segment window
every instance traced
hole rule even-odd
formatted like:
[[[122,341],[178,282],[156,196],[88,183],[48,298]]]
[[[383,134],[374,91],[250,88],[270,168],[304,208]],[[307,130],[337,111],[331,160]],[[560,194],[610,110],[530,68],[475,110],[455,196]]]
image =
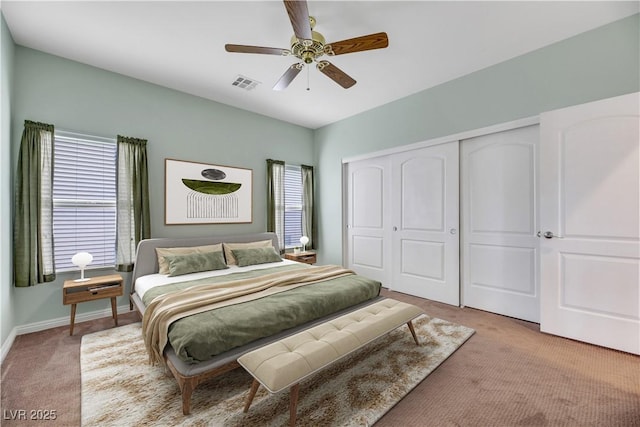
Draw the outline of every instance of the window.
[[[76,134],[68,132],[56,131],[54,137],[53,160],[53,220],[54,254],[56,271],[77,269],[71,262],[72,256],[81,250],[93,254],[93,260],[89,267],[111,267],[115,266],[116,244],[116,162],[117,145],[116,140]]]
[[[285,248],[291,248],[296,246],[300,246],[300,238],[302,235],[302,177],[300,166],[289,165],[285,165],[284,180],[284,196],[285,202],[284,225],[284,238]]]
[[[300,246],[300,238],[303,233],[310,239],[305,249],[318,248],[315,244],[316,225],[314,211],[314,186],[313,167],[306,165],[295,166],[287,164],[282,160],[267,159],[267,231],[277,233],[280,250]]]

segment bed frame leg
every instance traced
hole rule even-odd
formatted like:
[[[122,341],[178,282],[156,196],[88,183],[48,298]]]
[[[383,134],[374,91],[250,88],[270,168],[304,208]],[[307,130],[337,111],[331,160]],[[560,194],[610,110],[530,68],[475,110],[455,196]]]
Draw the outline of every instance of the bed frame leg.
[[[182,397],[182,410],[184,415],[190,415],[190,407],[191,397],[193,392],[197,385],[197,381],[195,384],[191,381],[187,379],[180,384],[181,393]]]
[[[415,331],[415,330],[411,320],[407,324],[411,333],[416,344],[417,345],[419,346],[420,344]]]

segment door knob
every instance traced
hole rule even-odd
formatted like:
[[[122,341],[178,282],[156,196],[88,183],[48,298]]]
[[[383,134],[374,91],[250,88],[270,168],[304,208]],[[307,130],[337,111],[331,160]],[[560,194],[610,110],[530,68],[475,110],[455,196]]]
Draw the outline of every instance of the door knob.
[[[457,233],[457,229],[453,228],[450,229],[450,234],[455,235]]]
[[[397,231],[397,226],[393,226],[393,230],[394,232]]]
[[[555,234],[551,231],[547,231],[543,233],[540,231],[538,231],[537,234],[538,237],[544,237],[548,239],[554,238],[561,238],[561,236],[553,235]]]

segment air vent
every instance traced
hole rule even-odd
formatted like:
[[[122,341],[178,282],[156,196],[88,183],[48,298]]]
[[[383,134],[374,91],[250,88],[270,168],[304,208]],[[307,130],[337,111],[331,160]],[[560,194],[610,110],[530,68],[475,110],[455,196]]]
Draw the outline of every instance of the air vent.
[[[259,82],[254,79],[246,77],[247,76],[238,75],[232,85],[245,90],[249,91],[253,89],[258,85],[261,83]]]

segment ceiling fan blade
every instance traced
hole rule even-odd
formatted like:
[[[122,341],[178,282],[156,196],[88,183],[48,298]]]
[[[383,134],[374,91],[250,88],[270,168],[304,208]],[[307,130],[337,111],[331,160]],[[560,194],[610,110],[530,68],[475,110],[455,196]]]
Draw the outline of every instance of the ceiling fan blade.
[[[302,69],[304,65],[303,63],[298,63],[292,65],[281,77],[276,83],[273,88],[273,90],[282,90],[286,89]]]
[[[295,0],[283,0],[293,28],[295,36],[299,39],[312,40],[311,27],[309,19],[309,14],[306,0],[297,1]]]
[[[290,54],[290,51],[286,49],[266,47],[244,45],[226,44],[224,49],[228,52],[243,53],[278,55],[283,56]]]
[[[346,89],[352,87],[356,82],[356,81],[337,67],[331,63],[327,61],[320,61],[317,65],[318,70],[333,80],[341,86]]]
[[[385,48],[388,47],[388,38],[386,32],[381,32],[373,34],[340,41],[332,43],[330,45],[334,55],[338,55],[375,49]]]

